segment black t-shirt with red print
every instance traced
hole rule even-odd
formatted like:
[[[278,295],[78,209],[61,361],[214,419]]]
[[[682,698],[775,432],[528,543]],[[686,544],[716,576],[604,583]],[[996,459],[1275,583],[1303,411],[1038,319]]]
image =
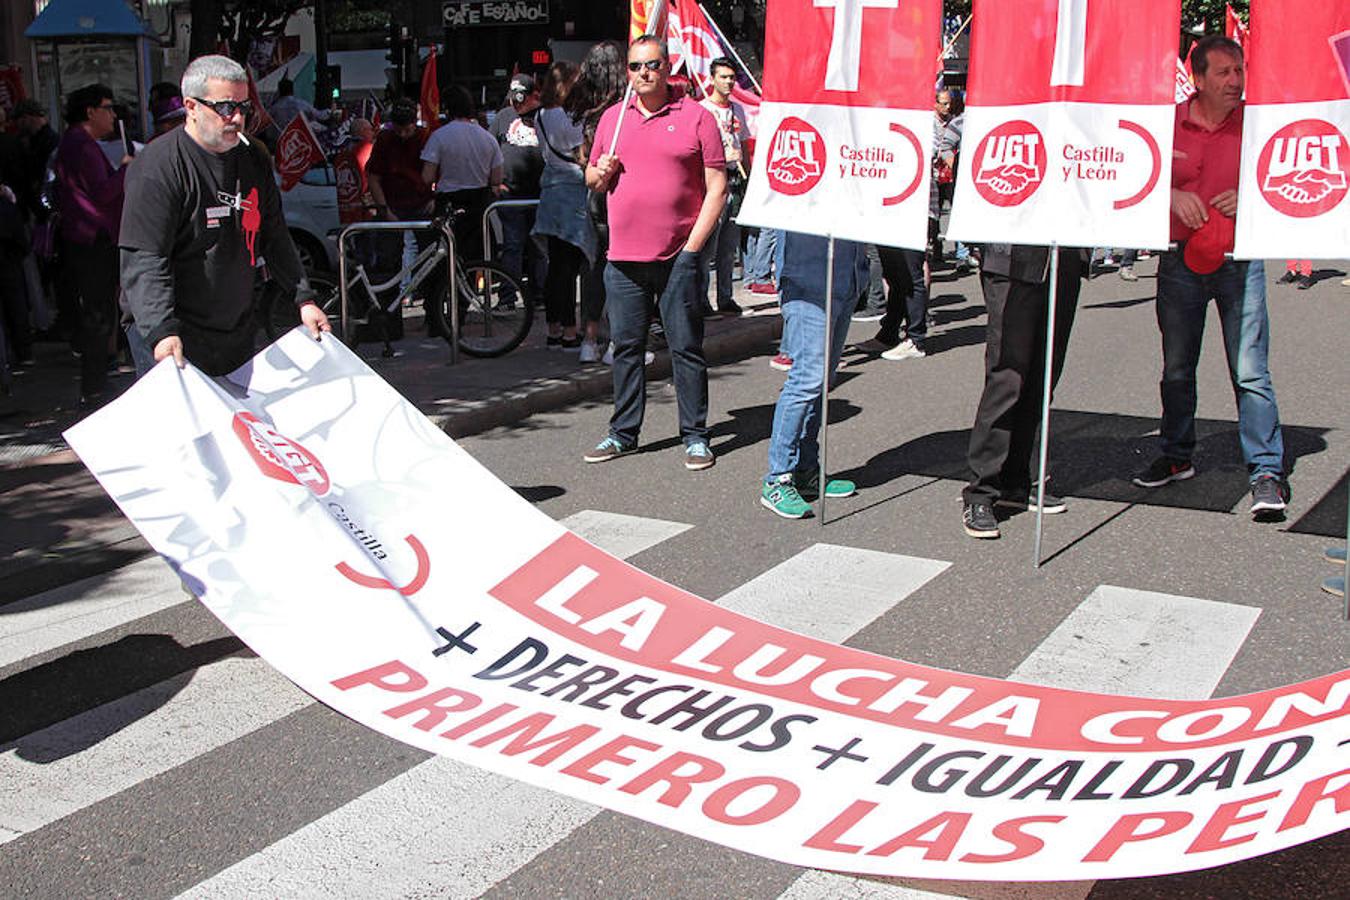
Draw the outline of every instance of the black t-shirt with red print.
[[[225,153],[213,153],[198,145],[184,129],[177,129],[150,143],[129,166],[119,244],[122,249],[122,285],[138,328],[152,346],[168,335],[180,335],[188,359],[210,374],[223,374],[243,364],[252,355],[254,267],[265,257],[270,275],[289,291],[301,283],[303,271],[285,222],[270,159],[259,143],[240,144]]]

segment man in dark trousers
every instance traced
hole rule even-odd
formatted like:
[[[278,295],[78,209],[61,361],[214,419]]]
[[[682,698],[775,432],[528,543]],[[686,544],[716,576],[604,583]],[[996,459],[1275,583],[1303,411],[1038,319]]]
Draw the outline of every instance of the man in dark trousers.
[[[326,315],[315,303],[285,222],[270,158],[260,144],[248,142],[241,132],[250,111],[247,78],[240,64],[224,56],[204,56],[189,63],[182,80],[186,125],[151,142],[129,167],[120,235],[121,281],[138,328],[158,362],[171,356],[181,367],[186,359],[209,375],[226,375],[253,356],[255,330],[252,307],[255,268],[265,258],[270,273],[285,292],[295,295],[301,319],[316,339],[330,328]]]
[[[582,458],[589,463],[603,463],[636,452],[646,401],[644,357],[652,307],[657,304],[670,351],[686,469],[707,470],[716,462],[707,440],[708,378],[703,346],[704,328],[696,291],[699,255],[715,229],[725,201],[726,175],[723,141],[713,115],[690,98],[673,96],[669,88],[670,63],[665,43],[647,34],[633,42],[627,54],[631,94],[602,114],[585,176],[591,190],[606,193],[610,242],[605,273],[606,311],[614,344],[614,408],[608,436]],[[617,149],[610,152],[616,130],[619,134]]]
[[[993,509],[996,504],[1035,511],[1037,502],[1033,457],[1043,401],[1051,259],[1049,247],[988,243],[984,249],[981,283],[988,313],[984,385],[971,434],[967,459],[973,476],[963,492],[963,528],[969,536],[985,539],[999,538],[1001,532]],[[1082,250],[1060,248],[1051,392],[1062,371],[1082,279],[1088,273],[1087,261]],[[1065,512],[1065,502],[1046,492],[1043,511],[1048,514]]]

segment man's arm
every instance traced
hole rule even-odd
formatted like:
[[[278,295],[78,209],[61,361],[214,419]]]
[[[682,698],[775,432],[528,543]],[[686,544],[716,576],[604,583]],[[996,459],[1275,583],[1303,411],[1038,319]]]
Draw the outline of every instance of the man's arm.
[[[272,173],[270,158],[263,154],[260,161],[265,174],[260,179],[260,191],[259,198],[262,226],[258,237],[261,255],[266,259],[269,273],[283,289],[292,294],[301,314],[301,320],[317,340],[323,331],[332,331],[327,316],[318,305],[285,222],[279,191]]]
[[[135,322],[135,326],[153,350],[156,362],[173,355],[180,369],[183,365],[182,344],[178,336],[179,324],[173,313],[174,299],[171,260],[156,251],[123,246],[120,251],[120,281]]]
[[[684,247],[687,252],[699,253],[717,225],[726,199],[726,174],[723,166],[710,167],[704,166],[705,195],[697,218]]]
[[[438,166],[435,162],[424,161],[422,168],[422,180],[429,186],[434,187],[437,180]]]

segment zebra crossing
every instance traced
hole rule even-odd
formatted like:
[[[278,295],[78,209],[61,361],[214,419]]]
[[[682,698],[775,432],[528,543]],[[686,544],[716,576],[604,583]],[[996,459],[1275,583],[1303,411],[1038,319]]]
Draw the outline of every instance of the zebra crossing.
[[[603,844],[613,821],[598,808],[399,745],[331,714],[254,656],[235,654],[18,738],[0,749],[0,883],[21,887],[23,896],[428,896],[565,895],[543,880],[530,883],[530,872],[570,845]],[[1013,680],[1104,692],[1199,698],[1212,694],[1260,615],[1251,607],[1104,585],[1097,587],[1011,674]],[[746,582],[716,601],[726,607],[817,638],[841,642],[897,608],[948,570],[948,562],[817,543]],[[151,560],[0,608],[0,669],[189,601],[162,561]],[[257,772],[259,784],[299,784],[297,796],[270,796],[276,812],[254,810],[240,816],[259,819],[257,846],[200,846],[191,838],[159,841],[176,855],[159,866],[143,852],[123,860],[118,839],[95,847],[52,847],[78,835],[145,826],[134,845],[156,847],[155,827],[189,818],[180,830],[210,835],[213,823],[200,817],[232,798],[216,796],[215,773],[265,762],[251,751],[284,729],[294,730],[298,745],[332,743],[295,754],[305,772]],[[976,886],[899,884],[762,863],[767,877],[753,888],[724,884],[721,896],[916,898],[938,896],[986,896]],[[563,521],[573,532],[624,559],[675,538],[692,525],[588,510]],[[142,823],[131,812],[156,799],[195,793],[212,798],[200,811],[176,808]],[[366,760],[360,783],[322,795],[324,779]],[[605,884],[630,861],[620,851],[583,875]],[[1059,884],[1026,896],[1085,897],[1091,884]],[[45,851],[78,865],[34,869],[30,858]],[[634,829],[644,835],[661,829],[635,822]]]

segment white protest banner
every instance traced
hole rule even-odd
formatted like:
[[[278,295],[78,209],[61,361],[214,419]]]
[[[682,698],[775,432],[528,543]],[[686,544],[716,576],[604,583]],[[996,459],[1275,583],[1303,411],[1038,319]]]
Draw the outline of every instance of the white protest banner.
[[[974,10],[968,102],[948,237],[958,240],[1139,248],[1167,248],[1169,232],[1169,170],[1177,88],[1176,62],[1180,12],[1177,0],[977,0]]]
[[[1344,202],[1350,186],[1350,5],[1343,2],[1307,5],[1286,0],[1269,0],[1253,5],[1247,45],[1247,101],[1244,112],[1234,254],[1236,258],[1332,259],[1345,256],[1350,244],[1350,203]]]
[[[933,82],[940,46],[941,0],[777,0],[767,8],[764,86],[753,168],[738,219],[739,223],[918,249],[926,246],[934,121]]]
[[[736,614],[651,577],[586,543],[529,505],[433,426],[335,339],[315,342],[297,330],[221,383],[164,361],[118,400],[70,430],[68,440],[124,511],[216,615],[271,664],[313,696],[353,719],[409,744],[734,848],[801,866],[923,878],[1046,881],[1142,876],[1219,865],[1331,834],[1350,824],[1350,765],[1345,748],[1350,671],[1263,693],[1195,702],[1086,694],[923,667],[803,636]]]

